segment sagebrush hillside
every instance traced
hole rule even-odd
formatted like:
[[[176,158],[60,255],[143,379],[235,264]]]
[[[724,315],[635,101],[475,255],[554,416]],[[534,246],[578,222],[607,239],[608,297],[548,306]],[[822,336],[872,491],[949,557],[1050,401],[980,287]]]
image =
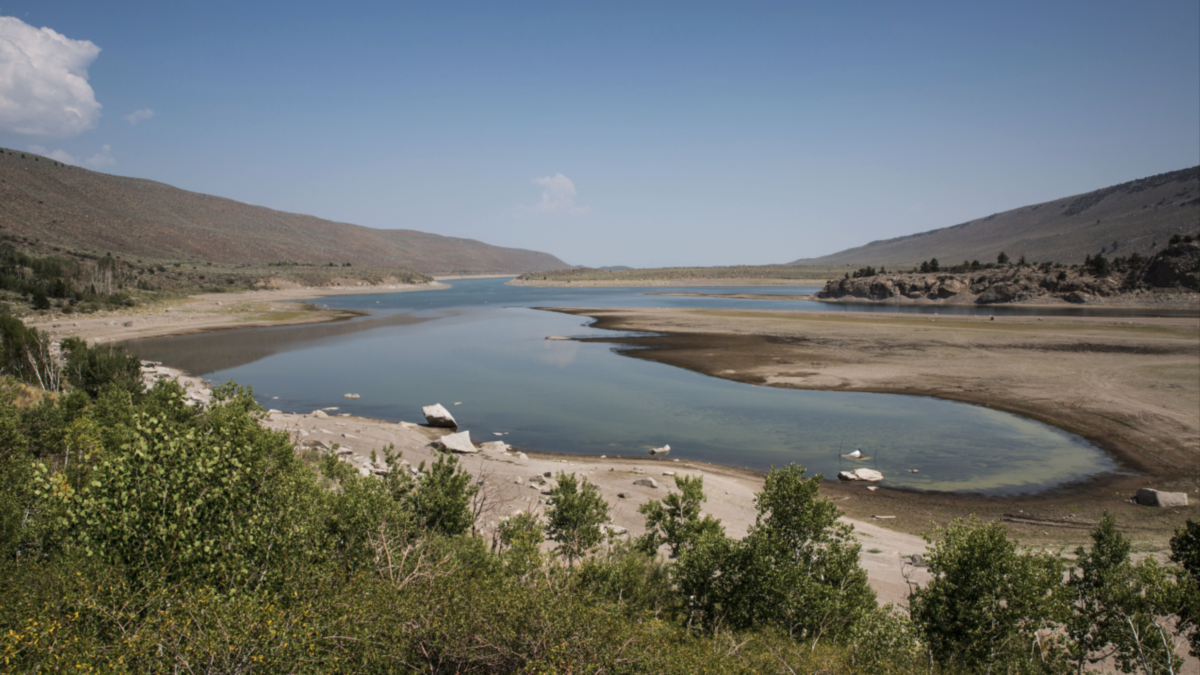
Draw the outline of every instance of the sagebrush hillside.
[[[441,236],[407,229],[381,230],[254,206],[219,197],[191,192],[149,180],[114,176],[64,164],[32,153],[0,149],[0,233],[15,241],[26,241],[43,250],[63,249],[163,261],[260,266],[287,261],[319,265],[351,263],[355,266],[408,268],[427,274],[521,273],[569,266],[549,253],[493,246],[475,240]]]
[[[914,265],[933,257],[950,264],[962,261],[994,261],[1001,251],[1015,259],[1023,255],[1030,261],[1079,264],[1089,255],[1150,255],[1173,236],[1193,233],[1200,218],[1200,166],[1133,181],[1083,194],[1007,211],[946,228],[871,243],[818,258],[803,258],[790,263],[796,265]]]

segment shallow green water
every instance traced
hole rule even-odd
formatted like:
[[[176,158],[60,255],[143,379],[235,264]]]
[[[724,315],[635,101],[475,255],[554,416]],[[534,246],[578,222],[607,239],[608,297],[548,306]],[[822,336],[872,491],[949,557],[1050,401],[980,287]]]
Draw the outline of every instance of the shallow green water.
[[[761,301],[646,296],[634,289],[533,289],[505,286],[498,280],[468,280],[444,291],[328,298],[321,305],[376,309],[376,318],[319,326],[241,330],[130,343],[135,352],[219,381],[233,380],[251,385],[264,406],[302,413],[331,405],[353,414],[383,419],[421,421],[420,406],[441,402],[478,441],[495,440],[494,432],[506,433],[504,441],[525,449],[586,454],[645,455],[650,447],[671,444],[670,459],[699,460],[761,470],[794,462],[831,477],[839,470],[867,466],[884,472],[887,486],[1010,494],[1040,491],[1115,469],[1111,460],[1084,440],[1038,422],[982,407],[927,398],[879,394],[795,391],[735,383],[652,362],[624,357],[605,344],[545,340],[546,335],[591,336],[612,333],[588,327],[586,319],[532,309],[528,306],[763,306]],[[861,447],[873,460],[856,463],[839,455]],[[347,391],[362,395],[357,401],[344,398]]]

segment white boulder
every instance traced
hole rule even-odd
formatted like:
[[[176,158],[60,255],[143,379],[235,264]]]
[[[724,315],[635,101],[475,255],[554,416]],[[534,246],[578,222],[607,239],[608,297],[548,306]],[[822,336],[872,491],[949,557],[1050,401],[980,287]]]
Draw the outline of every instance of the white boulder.
[[[1181,492],[1167,492],[1146,488],[1140,488],[1136,494],[1136,500],[1138,504],[1148,506],[1161,507],[1165,508],[1187,506],[1188,502],[1187,493]]]
[[[458,453],[477,453],[478,449],[470,442],[469,431],[464,431],[443,436],[439,440],[440,444],[447,450]]]
[[[486,442],[482,444],[482,450],[489,453],[493,453],[502,454],[508,451],[508,445],[501,441],[494,441],[492,442]]]
[[[426,419],[428,426],[458,429],[457,423],[453,417],[446,408],[439,403],[429,406],[422,407],[422,411]]]
[[[841,471],[838,475],[839,480],[852,481],[861,481],[874,482],[883,480],[884,476],[880,472],[870,469],[864,468],[860,468],[852,471]]]

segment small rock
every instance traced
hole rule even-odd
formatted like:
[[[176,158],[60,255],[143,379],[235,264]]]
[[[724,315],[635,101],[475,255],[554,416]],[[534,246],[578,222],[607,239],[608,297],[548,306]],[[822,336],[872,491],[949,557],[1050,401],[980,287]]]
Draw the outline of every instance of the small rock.
[[[675,472],[673,471],[665,471],[661,473],[664,476],[675,476]]]
[[[620,499],[624,499],[627,498],[627,494],[623,492],[619,492],[616,496]]]
[[[509,447],[502,441],[495,441],[483,443],[481,447],[483,451],[491,453],[506,453]]]
[[[563,341],[570,340],[570,338],[561,336],[547,336],[544,340],[557,341]]]
[[[122,324],[124,328],[125,327],[130,327],[134,326],[132,321],[127,321]]]
[[[670,448],[669,444],[658,448],[653,448],[649,450],[649,454],[653,456],[660,454],[667,454],[670,452]]]
[[[327,418],[328,414],[321,410],[316,410],[311,413],[311,417],[318,418]]]
[[[553,476],[552,472],[548,471],[547,471],[542,474],[545,478],[550,478]]]
[[[522,460],[528,460],[528,456],[524,452],[520,452],[519,454],[518,452],[518,458]]]
[[[636,486],[641,486],[648,487],[655,490],[658,486],[657,481],[651,478],[643,478],[634,481],[633,484]]]
[[[514,478],[514,484],[521,485],[524,483],[523,479],[519,476],[518,476]]]
[[[553,487],[547,484],[542,486],[539,491],[541,493],[539,494],[548,495],[552,494]]]
[[[530,483],[535,484],[541,485],[546,483],[545,477],[541,475],[535,475],[529,478]]]
[[[359,399],[360,395],[356,393],[346,393],[348,394],[344,394],[344,398],[351,399]]]

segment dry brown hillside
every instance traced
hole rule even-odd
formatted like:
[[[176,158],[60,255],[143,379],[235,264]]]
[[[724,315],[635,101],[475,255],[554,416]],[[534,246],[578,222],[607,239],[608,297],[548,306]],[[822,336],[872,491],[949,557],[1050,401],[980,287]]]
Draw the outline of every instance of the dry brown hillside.
[[[0,148],[0,234],[37,241],[39,248],[57,247],[100,254],[110,252],[150,259],[207,262],[229,265],[260,265],[287,261],[319,264],[352,262],[355,266],[405,267],[429,274],[477,273],[516,273],[568,267],[567,263],[548,253],[493,246],[475,240],[447,237],[411,230],[380,230],[254,206],[218,197],[196,193],[148,180],[114,176],[64,164],[30,153]]]
[[[1082,263],[1087,255],[1127,256],[1134,252],[1148,257],[1176,234],[1194,234],[1200,221],[1200,166],[1137,180],[1084,194],[1007,211],[954,226],[888,240],[879,241],[818,258],[796,260],[793,265],[883,265],[900,267],[936,258],[943,264],[955,264],[964,261],[994,262],[1002,250],[1016,261],[1022,254],[1030,261],[1069,263]]]

